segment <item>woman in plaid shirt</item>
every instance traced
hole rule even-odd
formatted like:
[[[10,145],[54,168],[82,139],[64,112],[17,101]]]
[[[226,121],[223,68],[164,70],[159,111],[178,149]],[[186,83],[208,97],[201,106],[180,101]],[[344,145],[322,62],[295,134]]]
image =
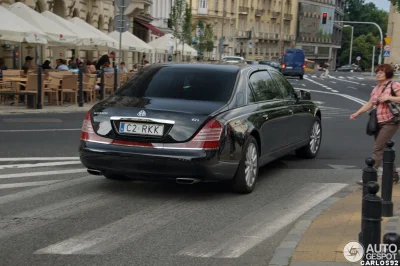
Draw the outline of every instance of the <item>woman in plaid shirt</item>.
[[[386,101],[391,101],[396,103],[400,103],[400,83],[392,81],[394,70],[390,64],[384,64],[378,66],[376,70],[376,78],[379,83],[373,90],[369,102],[362,107],[355,113],[350,116],[350,119],[354,120],[358,116],[372,109],[376,104],[377,118],[379,126],[379,131],[374,135],[375,141],[373,148],[373,157],[375,161],[374,167],[378,169],[381,164],[384,150],[386,146],[386,142],[392,138],[399,128],[399,116],[393,115]],[[394,180],[397,184],[399,180],[399,174],[397,173],[396,166],[394,166]],[[357,183],[362,184],[362,181]]]

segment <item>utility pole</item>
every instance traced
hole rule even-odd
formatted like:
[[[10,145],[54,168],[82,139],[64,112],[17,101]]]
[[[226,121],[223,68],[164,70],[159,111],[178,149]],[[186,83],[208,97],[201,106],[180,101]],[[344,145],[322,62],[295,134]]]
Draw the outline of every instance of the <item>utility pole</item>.
[[[219,57],[220,61],[222,59],[222,55],[224,50],[224,39],[225,41],[224,32],[224,26],[226,14],[226,0],[223,0],[223,13],[222,26],[222,30],[221,35],[222,35],[219,41]]]

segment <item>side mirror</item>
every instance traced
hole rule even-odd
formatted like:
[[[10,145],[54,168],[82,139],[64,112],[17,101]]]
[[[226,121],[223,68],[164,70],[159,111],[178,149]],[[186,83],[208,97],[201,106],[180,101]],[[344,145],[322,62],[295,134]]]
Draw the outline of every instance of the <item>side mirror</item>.
[[[298,90],[296,91],[297,97],[298,99],[305,100],[311,100],[311,96],[310,92],[309,92],[302,90]]]

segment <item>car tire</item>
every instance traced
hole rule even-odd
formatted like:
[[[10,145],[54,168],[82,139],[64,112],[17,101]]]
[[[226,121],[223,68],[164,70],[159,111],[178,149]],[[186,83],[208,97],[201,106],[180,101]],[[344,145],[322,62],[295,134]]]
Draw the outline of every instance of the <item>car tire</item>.
[[[309,140],[308,144],[304,146],[297,150],[296,151],[296,155],[303,158],[311,159],[316,157],[317,156],[320,149],[322,137],[322,129],[321,120],[319,117],[315,117],[310,132]]]
[[[107,179],[121,181],[126,181],[129,179],[125,176],[111,173],[104,173],[104,177]]]
[[[246,141],[244,147],[241,161],[240,162],[235,176],[232,181],[232,188],[234,192],[242,194],[247,194],[251,193],[254,189],[257,181],[259,170],[259,157],[258,144],[256,140],[252,135]],[[249,175],[246,175],[246,168],[249,171]],[[251,164],[247,166],[246,164]]]
[[[303,75],[302,75],[298,77],[301,79],[299,80],[303,80]]]

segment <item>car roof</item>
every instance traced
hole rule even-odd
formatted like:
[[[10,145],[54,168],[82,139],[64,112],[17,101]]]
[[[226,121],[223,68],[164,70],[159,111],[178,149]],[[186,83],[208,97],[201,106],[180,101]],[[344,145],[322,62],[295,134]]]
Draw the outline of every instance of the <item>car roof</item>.
[[[170,62],[153,64],[149,67],[154,68],[164,67],[175,68],[196,69],[200,70],[201,69],[212,69],[216,71],[230,71],[236,73],[239,71],[245,70],[249,68],[258,68],[269,69],[274,70],[274,68],[267,65],[252,64],[236,63],[235,64],[216,61],[217,62],[192,62],[188,63],[180,62]]]

